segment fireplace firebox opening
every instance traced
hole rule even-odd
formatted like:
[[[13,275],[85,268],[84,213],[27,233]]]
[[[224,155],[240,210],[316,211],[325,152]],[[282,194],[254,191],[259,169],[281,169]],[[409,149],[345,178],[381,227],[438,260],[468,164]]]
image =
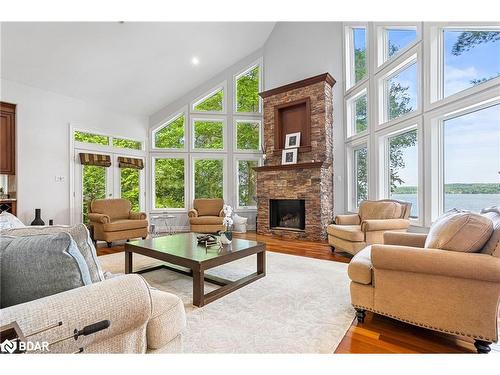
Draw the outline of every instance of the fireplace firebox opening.
[[[305,231],[305,200],[295,199],[270,199],[270,213],[269,217],[271,229],[289,230],[296,231]]]

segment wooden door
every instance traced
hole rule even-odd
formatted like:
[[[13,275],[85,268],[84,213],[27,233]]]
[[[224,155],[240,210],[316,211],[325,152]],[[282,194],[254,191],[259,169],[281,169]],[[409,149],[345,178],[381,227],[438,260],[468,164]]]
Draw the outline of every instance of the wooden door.
[[[16,122],[15,113],[16,105],[7,103],[0,102],[1,121],[0,124],[0,174],[4,174],[15,175],[15,126]]]

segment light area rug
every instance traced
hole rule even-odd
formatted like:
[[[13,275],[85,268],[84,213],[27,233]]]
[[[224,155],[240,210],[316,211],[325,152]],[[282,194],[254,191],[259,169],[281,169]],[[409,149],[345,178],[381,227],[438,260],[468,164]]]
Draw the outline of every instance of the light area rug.
[[[350,326],[355,314],[350,302],[349,291],[349,279],[347,275],[347,265],[342,263],[296,256],[267,252],[267,268],[265,277],[201,308],[192,305],[192,278],[164,269],[157,270],[141,274],[154,287],[177,295],[184,301],[187,317],[187,328],[183,338],[184,352],[191,353],[333,353]],[[255,272],[256,256],[251,256],[213,269],[206,273],[233,280]],[[105,271],[116,273],[124,272],[124,253],[118,253],[98,257]],[[134,253],[134,270],[162,263]],[[209,283],[205,283],[205,294],[218,286]]]

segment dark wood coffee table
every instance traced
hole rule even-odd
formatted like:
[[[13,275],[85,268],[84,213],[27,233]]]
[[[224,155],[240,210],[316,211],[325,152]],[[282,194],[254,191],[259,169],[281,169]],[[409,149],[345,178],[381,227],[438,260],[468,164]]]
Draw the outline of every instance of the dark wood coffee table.
[[[230,245],[224,245],[222,249],[212,248],[207,249],[197,243],[196,234],[192,233],[182,233],[173,235],[130,242],[125,244],[125,273],[133,273],[133,253],[141,254],[159,260],[169,263],[169,265],[162,265],[146,269],[139,270],[138,274],[164,268],[185,274],[193,277],[193,304],[199,308],[265,276],[265,259],[266,245],[262,243],[240,239],[234,239]],[[239,280],[232,281],[209,275],[205,275],[206,270],[249,256],[257,254],[257,271]],[[221,287],[206,294],[204,292],[204,281],[218,285]]]

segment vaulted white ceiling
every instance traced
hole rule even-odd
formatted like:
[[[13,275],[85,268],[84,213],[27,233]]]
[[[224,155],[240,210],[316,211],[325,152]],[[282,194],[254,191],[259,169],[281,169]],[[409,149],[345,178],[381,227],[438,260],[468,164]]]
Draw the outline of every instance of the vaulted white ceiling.
[[[144,22],[68,23],[16,23],[1,23],[1,77],[6,79],[77,98],[122,112],[147,116],[184,94],[252,52],[262,47],[274,27],[274,23],[252,22],[230,23],[217,22],[205,23]],[[190,61],[195,56],[200,60],[199,65],[195,66]]]

